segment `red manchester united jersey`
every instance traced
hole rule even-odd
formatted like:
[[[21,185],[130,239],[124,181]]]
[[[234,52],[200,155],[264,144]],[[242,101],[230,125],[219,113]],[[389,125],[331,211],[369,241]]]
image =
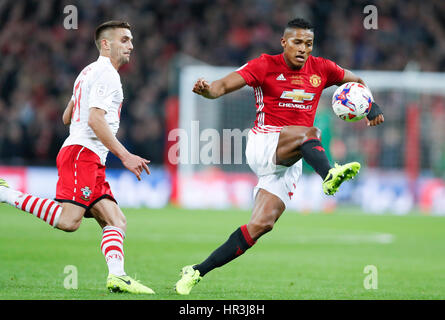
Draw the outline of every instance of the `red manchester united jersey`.
[[[292,70],[286,63],[282,54],[274,55],[262,54],[259,58],[253,59],[239,69],[237,71],[254,90],[256,101],[256,117],[254,131],[265,132],[279,132],[283,126],[295,125],[308,127],[313,126],[314,118],[321,94],[323,89],[340,82],[344,76],[344,70],[332,61],[319,57],[310,56],[300,70]]]

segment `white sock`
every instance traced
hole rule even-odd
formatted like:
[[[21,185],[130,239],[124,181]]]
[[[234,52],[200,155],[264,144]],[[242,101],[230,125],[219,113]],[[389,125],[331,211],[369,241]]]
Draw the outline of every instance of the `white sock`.
[[[124,268],[124,260],[123,241],[125,234],[122,229],[112,226],[107,226],[103,228],[103,232],[101,244],[101,250],[105,257],[107,265],[108,265],[109,273],[117,276],[121,276],[126,275]]]

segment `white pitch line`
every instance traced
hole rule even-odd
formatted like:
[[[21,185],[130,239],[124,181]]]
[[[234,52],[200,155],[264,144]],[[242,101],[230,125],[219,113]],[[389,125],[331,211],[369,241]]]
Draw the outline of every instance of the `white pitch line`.
[[[266,237],[261,241],[263,242],[283,244],[290,244],[294,243],[298,244],[350,244],[350,245],[367,243],[388,244],[395,242],[395,237],[393,234],[385,233],[370,233],[368,234],[348,234],[314,235],[294,235],[285,239],[284,238]],[[167,235],[163,233],[152,233],[148,237],[153,241],[163,241],[167,239],[174,239],[181,242],[191,243],[206,242],[213,242],[217,243],[221,242],[224,237],[222,235],[200,234],[187,234],[187,233],[175,235]]]
[[[294,236],[285,240],[286,243],[292,243],[290,242],[299,243],[325,243],[348,244],[357,244],[368,243],[389,244],[395,241],[395,236],[391,234],[385,233],[375,233],[371,234],[350,234],[328,235],[304,235]],[[283,242],[280,240],[276,242]]]

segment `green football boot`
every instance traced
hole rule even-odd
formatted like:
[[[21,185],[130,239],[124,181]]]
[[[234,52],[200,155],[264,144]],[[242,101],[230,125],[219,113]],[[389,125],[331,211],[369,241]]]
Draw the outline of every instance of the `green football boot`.
[[[181,295],[188,295],[192,289],[202,278],[199,271],[194,269],[192,265],[187,266],[183,267],[180,273],[181,279],[176,283],[175,288],[176,292]]]
[[[323,183],[323,190],[326,195],[334,195],[338,190],[341,184],[346,181],[354,178],[358,173],[361,167],[360,163],[356,162],[352,162],[342,165],[338,165],[336,162],[334,167],[330,169]]]
[[[9,188],[9,186],[6,181],[7,180],[5,180],[1,178],[0,179],[0,186],[4,187]]]
[[[7,198],[7,191],[9,191],[5,188],[10,188],[5,179],[0,178],[0,203],[5,202],[6,202]]]
[[[153,290],[141,284],[141,283],[126,275],[124,276],[116,276],[112,274],[108,274],[107,283],[106,285],[110,292],[126,292],[136,294],[156,294]]]

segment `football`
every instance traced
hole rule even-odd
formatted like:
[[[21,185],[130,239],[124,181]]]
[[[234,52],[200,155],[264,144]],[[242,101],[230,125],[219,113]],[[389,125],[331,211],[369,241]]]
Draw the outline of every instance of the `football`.
[[[370,90],[365,86],[356,82],[348,82],[337,88],[332,97],[332,107],[335,114],[341,119],[348,122],[355,122],[364,118],[370,111],[373,100]]]

